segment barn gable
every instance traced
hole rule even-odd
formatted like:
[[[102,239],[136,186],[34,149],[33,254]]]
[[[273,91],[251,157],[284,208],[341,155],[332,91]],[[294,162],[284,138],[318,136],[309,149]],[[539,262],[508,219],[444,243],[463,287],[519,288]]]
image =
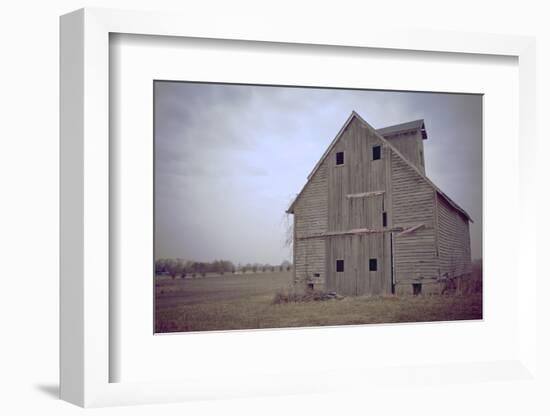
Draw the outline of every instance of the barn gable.
[[[326,266],[326,289],[345,295],[382,294],[391,292],[391,260],[389,254],[389,239],[386,231],[390,229],[391,220],[389,180],[389,153],[391,149],[370,129],[355,116],[329,151],[320,168],[327,165],[328,175],[328,229],[325,236]],[[310,178],[316,178],[320,169]]]
[[[352,112],[336,136],[321,157],[309,175],[307,182],[286,211],[288,213],[294,213],[294,209],[295,205],[304,191],[308,186],[312,178],[340,140],[341,140],[344,134],[354,120],[358,121],[380,140],[383,144],[390,148],[402,161],[412,168],[413,172],[417,175],[438,193],[441,197],[447,201],[452,208],[458,211],[468,220],[473,222],[469,214],[435,185],[432,181],[428,179],[424,173],[407,158],[375,129],[353,110]],[[422,121],[421,127],[424,127],[423,119],[413,122],[415,126]],[[399,126],[408,125],[409,122]]]
[[[382,228],[382,214],[384,202],[387,198],[387,160],[389,148],[385,147],[379,137],[371,132],[359,119],[352,116],[341,130],[333,145],[329,148],[291,208],[294,214],[294,257],[296,266],[294,276],[295,283],[313,284],[318,288],[328,282],[329,288],[335,290],[334,281],[331,277],[330,257],[339,253],[344,245],[352,241],[357,250],[361,247],[374,255],[375,251],[382,261],[382,241],[373,237],[359,237],[364,242],[357,244],[356,238],[339,235],[344,231],[362,228]],[[344,293],[352,293],[356,288],[351,286],[344,288],[336,288]],[[389,265],[380,263],[379,274],[387,273]],[[380,284],[371,288],[380,292],[388,289]],[[376,244],[369,244],[366,250],[366,240],[376,240]],[[378,152],[375,160],[373,153]],[[365,193],[373,193],[366,197]]]

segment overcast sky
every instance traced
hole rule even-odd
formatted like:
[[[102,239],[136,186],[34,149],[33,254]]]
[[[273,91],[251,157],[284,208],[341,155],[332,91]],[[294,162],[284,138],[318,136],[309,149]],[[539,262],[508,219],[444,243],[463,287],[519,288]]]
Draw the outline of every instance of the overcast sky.
[[[428,138],[424,143],[427,176],[449,196],[469,213],[475,222],[470,225],[473,258],[481,258],[482,212],[482,100],[480,95],[416,93],[205,84],[174,82],[155,82],[155,254],[156,258],[175,257],[199,261],[227,259],[237,263],[266,263],[277,264],[286,259],[291,260],[291,250],[285,246],[285,211],[306,181],[307,176],[353,110],[374,127],[378,128],[422,118],[425,122]]]

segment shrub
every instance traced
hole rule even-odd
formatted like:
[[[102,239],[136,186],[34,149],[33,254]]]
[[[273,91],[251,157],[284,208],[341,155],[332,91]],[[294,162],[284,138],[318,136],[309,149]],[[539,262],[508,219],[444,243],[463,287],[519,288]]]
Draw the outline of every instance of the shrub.
[[[476,276],[467,277],[462,279],[460,283],[460,293],[466,295],[471,294],[482,293],[482,279]]]
[[[457,283],[455,278],[448,278],[442,282],[442,287],[441,294],[455,294],[457,289]]]
[[[468,275],[457,277],[451,278],[444,281],[441,293],[444,294],[450,294],[467,295],[471,294],[482,293],[482,280],[480,275],[473,274],[469,276]]]
[[[299,291],[292,289],[288,289],[286,290],[280,290],[275,293],[272,303],[274,304],[297,303],[309,302],[316,301],[324,301],[334,299],[342,299],[342,297],[332,292],[326,292],[318,290]]]

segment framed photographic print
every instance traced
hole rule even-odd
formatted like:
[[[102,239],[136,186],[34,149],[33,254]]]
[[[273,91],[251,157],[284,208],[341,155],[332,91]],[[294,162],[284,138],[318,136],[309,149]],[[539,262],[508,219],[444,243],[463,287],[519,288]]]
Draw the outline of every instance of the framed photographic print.
[[[309,31],[244,20],[237,34],[229,21],[204,26],[187,15],[84,9],[61,18],[61,397],[81,407],[338,391],[369,391],[375,408],[397,393],[407,396],[431,384],[507,382],[511,389],[536,384],[536,272],[530,249],[535,220],[521,196],[533,185],[529,180],[534,155],[527,150],[534,140],[534,41],[530,38],[469,34],[380,31],[374,29]],[[522,226],[509,228],[504,240],[501,227],[513,215]],[[488,388],[488,398],[498,390]]]
[[[183,82],[154,81],[155,115],[155,333],[218,330],[274,328],[476,319],[482,319],[482,95],[383,91]],[[393,124],[375,130],[354,109]],[[459,196],[471,210],[473,218],[446,194]],[[428,178],[431,170],[437,182],[447,184],[445,193]],[[442,142],[432,146],[429,137]]]

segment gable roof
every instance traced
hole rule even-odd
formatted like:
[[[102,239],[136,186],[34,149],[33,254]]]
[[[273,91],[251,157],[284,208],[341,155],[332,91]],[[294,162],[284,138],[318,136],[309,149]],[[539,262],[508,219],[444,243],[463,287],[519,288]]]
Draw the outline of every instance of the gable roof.
[[[313,176],[332,150],[343,134],[346,129],[353,119],[357,119],[361,123],[370,130],[387,146],[423,179],[455,209],[464,215],[469,221],[473,222],[473,220],[465,210],[463,209],[442,191],[415,166],[409,161],[387,140],[383,137],[379,130],[376,130],[354,111],[352,112],[336,136],[321,157],[307,178],[307,182],[286,211],[288,213],[293,213],[294,207],[299,198]],[[412,122],[387,127],[380,130],[394,129],[400,126],[407,125],[411,125],[414,123],[421,128],[424,128],[424,120],[417,120]],[[392,132],[402,131],[397,129]]]
[[[427,135],[425,127],[424,120],[422,119],[412,121],[395,125],[384,127],[386,128],[377,129],[378,133],[383,136],[389,136],[397,133],[401,133],[405,132],[410,131],[420,130],[422,134],[422,138],[425,140],[427,139]]]

